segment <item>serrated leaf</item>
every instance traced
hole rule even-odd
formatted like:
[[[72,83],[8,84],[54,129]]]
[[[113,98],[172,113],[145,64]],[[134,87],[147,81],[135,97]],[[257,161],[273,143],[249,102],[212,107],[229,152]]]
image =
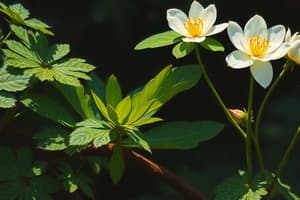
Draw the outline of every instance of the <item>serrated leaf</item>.
[[[132,141],[138,145],[140,145],[142,148],[152,154],[151,149],[148,143],[144,138],[144,137],[140,131],[138,130],[130,130],[125,133],[132,139]]]
[[[233,199],[248,200],[259,200],[261,199],[268,194],[266,187],[267,186],[266,181],[263,181],[259,179],[255,179],[251,187],[248,186],[247,181],[247,177],[246,173],[240,173],[240,175],[236,175],[229,178],[224,181],[221,185],[217,186],[215,200],[229,200]]]
[[[224,125],[220,123],[211,121],[206,121],[184,122],[179,121],[177,122],[169,122],[151,129],[145,132],[144,138],[148,143],[152,149],[174,149],[185,150],[194,148],[198,146],[200,142],[203,142],[211,139],[217,136],[221,131],[224,127]],[[133,144],[127,140],[124,143],[125,146],[132,147],[140,147],[137,145]]]
[[[145,39],[136,45],[134,49],[136,50],[140,50],[148,48],[154,48],[166,46],[171,45],[175,43],[180,41],[181,35],[173,31],[167,31],[165,32],[153,35]]]
[[[70,49],[70,45],[68,44],[55,44],[53,45],[49,48],[47,58],[50,63],[52,63],[52,62],[62,58],[66,56],[68,53],[69,55]]]
[[[36,76],[41,81],[53,81],[55,80],[63,84],[74,86],[80,86],[80,82],[79,79],[89,80],[91,78],[86,74],[91,71],[96,67],[87,63],[84,59],[76,58],[64,58],[69,53],[70,49],[68,44],[53,44],[49,49],[47,38],[41,33],[34,33],[23,28],[11,25],[12,29],[21,40],[21,42],[14,40],[10,40],[6,41],[8,49],[4,49],[3,51],[7,58],[6,60],[6,64],[13,67],[20,68],[24,69],[24,73]]]
[[[102,132],[98,133],[98,134],[94,139],[93,144],[95,148],[98,148],[109,143],[111,141],[110,134],[110,130],[103,130]]]
[[[111,105],[114,109],[115,108],[122,98],[122,93],[121,88],[116,77],[113,75],[111,75],[108,80],[107,82],[106,89],[106,103],[107,105]]]
[[[53,128],[47,128],[36,133],[35,137],[34,138],[39,141],[37,147],[42,149],[50,151],[54,151],[63,150],[67,148],[68,144],[69,131],[66,130],[61,128],[55,127],[51,127]]]
[[[18,3],[17,4],[13,4],[9,6],[10,9],[16,13],[18,13],[22,19],[24,19],[28,18],[30,14],[28,10],[25,8],[24,8],[22,4]]]
[[[223,52],[224,50],[224,46],[218,41],[217,40],[210,37],[209,37],[205,39],[206,40],[199,44],[202,46],[202,47],[208,50],[216,52],[219,51]]]
[[[103,121],[96,119],[90,118],[88,119],[87,119],[76,124],[76,126],[81,126],[89,128],[94,128],[103,129],[108,128],[108,123],[104,121]]]
[[[13,95],[6,92],[4,92],[0,91],[0,107],[3,108],[10,108],[15,106],[16,102],[16,100],[14,96]]]
[[[21,4],[13,4],[7,7],[5,4],[1,3],[1,7],[0,12],[4,13],[6,15],[10,18],[12,22],[18,25],[23,25],[42,32],[49,35],[54,35],[54,33],[47,29],[51,27],[48,25],[40,20],[33,18],[28,19],[30,14],[29,11]]]
[[[93,140],[98,134],[100,130],[92,128],[82,127],[80,127],[76,129],[70,134],[70,139],[69,144],[72,145],[84,145],[88,144],[93,141]]]
[[[195,49],[196,45],[193,43],[192,43],[181,42],[174,46],[174,49],[173,47],[172,52],[173,56],[177,59],[182,58],[188,55]]]
[[[58,99],[44,95],[29,94],[22,97],[21,102],[28,108],[42,116],[47,118],[62,125],[70,127],[74,127],[75,123],[75,120],[70,112],[60,103]]]
[[[25,89],[28,85],[30,80],[31,75],[16,75],[9,73],[5,67],[2,67],[0,70],[0,90],[3,90],[11,92],[21,91]]]
[[[110,175],[114,184],[118,183],[122,177],[124,173],[125,167],[124,161],[124,157],[122,149],[123,148],[119,145],[115,145],[113,151],[109,165],[109,167]]]

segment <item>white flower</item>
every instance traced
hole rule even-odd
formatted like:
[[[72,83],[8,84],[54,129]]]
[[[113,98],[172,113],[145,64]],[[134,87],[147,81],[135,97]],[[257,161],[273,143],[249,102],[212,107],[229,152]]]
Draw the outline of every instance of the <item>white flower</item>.
[[[298,35],[298,32],[297,32],[292,35],[290,29],[288,29],[285,38],[285,42],[289,43],[291,45],[289,50],[288,53],[288,57],[293,61],[298,64],[300,64],[300,35]]]
[[[285,27],[282,25],[278,25],[271,27],[268,29],[265,21],[260,15],[255,15],[247,22],[244,28],[244,32],[241,28],[236,22],[231,21],[228,23],[228,27],[227,31],[230,39],[233,44],[238,50],[233,51],[226,57],[226,61],[229,66],[236,69],[245,68],[250,66],[251,73],[256,81],[264,88],[268,87],[272,80],[273,76],[273,71],[271,63],[269,61],[278,59],[286,55],[290,45],[287,43],[283,42],[285,35]]]
[[[204,9],[202,5],[198,1],[193,1],[190,8],[188,17],[184,12],[178,9],[171,8],[167,10],[167,20],[170,28],[181,35],[186,36],[182,40],[185,42],[197,42],[199,43],[204,41],[207,36],[213,35],[218,33],[222,31],[227,28],[227,23],[216,25],[212,25],[216,22],[217,13],[215,5],[212,4]]]

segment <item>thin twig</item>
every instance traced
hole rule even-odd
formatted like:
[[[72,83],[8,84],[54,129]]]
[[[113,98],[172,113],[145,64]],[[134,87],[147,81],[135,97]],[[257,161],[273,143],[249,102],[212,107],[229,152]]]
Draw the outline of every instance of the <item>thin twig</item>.
[[[207,198],[188,183],[180,177],[175,174],[166,168],[161,166],[140,154],[134,151],[126,149],[124,149],[124,152],[126,160],[129,163],[137,167],[151,175],[155,175],[167,184],[172,187],[183,195],[186,200],[207,200]],[[103,155],[103,154],[107,156],[110,155],[114,147],[113,143],[105,146],[98,149],[90,148],[83,153],[92,154]]]

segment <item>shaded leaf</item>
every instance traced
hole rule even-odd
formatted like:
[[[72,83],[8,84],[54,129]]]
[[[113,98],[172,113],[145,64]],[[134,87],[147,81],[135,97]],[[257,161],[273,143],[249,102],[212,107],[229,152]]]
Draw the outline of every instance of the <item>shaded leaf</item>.
[[[151,129],[144,134],[144,138],[148,143],[152,149],[179,149],[183,150],[190,149],[194,148],[198,146],[200,142],[203,142],[212,139],[220,133],[224,126],[223,124],[217,122],[209,121],[182,122],[178,121],[179,122],[170,122],[156,127]],[[140,147],[127,140],[124,144],[129,147]]]
[[[67,131],[67,130],[55,127],[51,127],[53,128],[48,128],[41,131],[37,132],[34,138],[38,140],[38,144],[37,147],[45,150],[52,151],[63,150],[67,148],[68,144],[68,139],[69,131]]]
[[[113,151],[109,165],[110,177],[111,175],[112,180],[115,184],[119,182],[122,177],[124,173],[125,166],[124,162],[124,158],[122,149],[120,145],[115,145]]]

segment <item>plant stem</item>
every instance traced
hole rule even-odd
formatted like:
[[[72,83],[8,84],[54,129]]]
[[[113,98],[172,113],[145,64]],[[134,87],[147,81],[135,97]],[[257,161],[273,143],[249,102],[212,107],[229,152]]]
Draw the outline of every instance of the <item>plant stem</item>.
[[[207,73],[204,65],[202,62],[200,54],[199,49],[198,47],[195,48],[197,60],[200,66],[200,69],[202,74],[210,89],[220,105],[228,120],[237,130],[241,135],[243,138],[247,138],[247,136],[245,132],[238,124],[233,118],[229,112],[223,101],[219,95],[213,84],[210,79]]]
[[[253,139],[253,141],[255,149],[259,164],[259,166],[261,174],[262,175],[264,176],[265,169],[264,162],[261,149],[259,139],[259,137],[252,137]]]
[[[279,75],[276,79],[272,84],[264,97],[262,102],[258,110],[258,111],[255,124],[255,128],[254,137],[257,138],[258,136],[260,123],[262,115],[263,112],[266,104],[269,98],[276,87],[280,81],[285,75],[288,70],[289,70],[291,66],[289,61],[287,61],[285,65],[284,64],[283,69]]]
[[[252,76],[253,75],[250,75],[249,90],[248,104],[247,113],[248,113],[246,131],[247,131],[246,146],[245,144],[246,150],[246,155],[247,169],[248,181],[249,187],[252,183],[252,156],[251,147],[252,129],[251,125],[252,117],[253,98],[254,88],[254,80]]]
[[[290,155],[293,149],[300,134],[300,126],[299,126],[290,143],[288,146],[287,150],[285,152],[283,157],[282,158],[276,171],[273,179],[269,187],[269,192],[268,199],[270,199],[270,197],[273,191],[274,187],[274,185],[277,180],[280,176],[283,169],[286,165]]]

